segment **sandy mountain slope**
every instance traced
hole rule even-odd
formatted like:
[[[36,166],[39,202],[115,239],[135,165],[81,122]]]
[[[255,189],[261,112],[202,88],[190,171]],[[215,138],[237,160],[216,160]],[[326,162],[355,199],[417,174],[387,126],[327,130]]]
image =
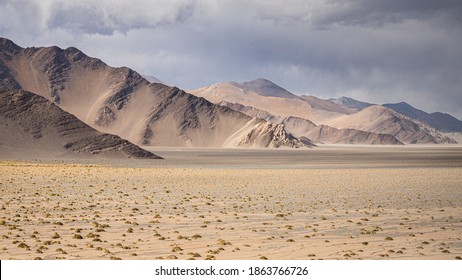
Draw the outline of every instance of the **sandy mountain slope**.
[[[398,145],[402,143],[393,136],[389,134],[385,134],[365,131],[354,129],[339,129],[325,125],[316,125],[308,120],[294,117],[288,117],[281,122],[286,126],[286,130],[296,137],[305,137],[311,139],[314,143],[333,144],[361,144],[384,145]]]
[[[321,123],[327,119],[335,118],[344,114],[346,110],[330,102],[324,100],[325,104],[329,103],[331,107],[340,108],[341,112],[324,110],[319,104],[310,104],[310,98],[306,100],[300,97],[294,95],[288,98],[272,96],[272,94],[263,95],[247,89],[243,89],[239,84],[232,82],[227,83],[219,83],[209,86],[193,90],[187,91],[194,95],[205,98],[209,101],[217,104],[224,101],[231,103],[236,103],[251,107],[268,112],[273,115],[284,117],[288,117],[293,116],[311,120],[316,124]]]
[[[72,115],[64,111],[43,97],[24,91],[14,90],[10,91],[0,92],[0,156],[4,157],[17,156],[26,156],[30,157],[39,156],[54,157],[72,154],[87,155],[109,155],[119,157],[131,157],[153,159],[161,158],[117,136],[99,132],[84,123]]]
[[[319,110],[322,111],[333,112],[343,114],[349,114],[357,112],[355,109],[338,105],[338,104],[310,95],[303,95],[299,97],[311,105],[313,109]]]
[[[212,104],[204,99],[195,97],[177,88],[157,83],[151,83],[129,68],[111,68],[98,59],[88,57],[76,48],[61,49],[57,47],[35,48],[24,49],[5,39],[0,39],[0,88],[23,89],[40,95],[52,101],[66,111],[71,113],[97,130],[118,135],[137,144],[159,146],[178,146],[219,147],[231,145],[265,147],[269,145],[275,146],[303,147],[303,143],[284,132],[284,126],[277,127],[263,120],[255,120],[243,114],[224,107]],[[257,131],[268,134],[264,137],[252,137],[248,141],[248,135],[254,135]],[[266,141],[268,137],[275,137],[270,141]]]
[[[404,143],[411,143],[415,144],[422,143],[457,143],[454,140],[442,135],[435,129],[423,123],[400,114],[391,109],[379,105],[375,105],[366,108],[352,115],[345,115],[326,122],[327,125],[340,129],[355,129],[372,132],[390,134],[394,136],[400,141]]]
[[[307,137],[316,143],[335,144],[358,144],[381,145],[402,145],[402,142],[397,139],[393,135],[387,134],[370,132],[354,129],[338,129],[325,125],[319,125],[305,134],[306,138]],[[295,133],[292,134],[296,135]]]
[[[284,118],[270,114],[269,112],[262,110],[249,106],[245,106],[241,104],[223,101],[216,104],[227,107],[231,109],[236,111],[241,112],[253,118],[257,118],[266,120],[270,122],[277,123],[281,123]]]
[[[460,145],[462,145],[462,132],[451,132],[449,133],[442,133],[443,135],[455,140]]]

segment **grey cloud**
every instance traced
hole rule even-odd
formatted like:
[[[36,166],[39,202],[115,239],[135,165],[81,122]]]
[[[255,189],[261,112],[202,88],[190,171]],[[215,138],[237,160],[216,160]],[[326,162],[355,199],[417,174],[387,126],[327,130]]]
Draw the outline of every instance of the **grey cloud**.
[[[166,25],[184,22],[194,13],[194,1],[139,1],[111,1],[54,1],[50,8],[50,14],[47,22],[49,29],[58,28],[63,28],[75,32],[87,33],[91,34],[94,33],[108,35],[118,32],[126,32],[132,29],[149,28],[155,28]]]
[[[34,2],[31,2],[27,0],[18,0],[14,1],[0,1],[0,31],[4,34],[15,34],[20,37],[24,36],[25,37],[38,34],[43,31],[41,23],[42,15],[38,5]]]
[[[84,6],[64,7],[62,3],[56,3],[51,11],[51,15],[47,21],[47,25],[49,29],[62,28],[73,32],[86,33],[96,33],[109,35],[113,33],[114,28],[105,16],[102,10],[91,6]]]
[[[331,8],[332,12],[318,18],[318,24],[323,25],[339,24],[346,25],[382,26],[382,25],[401,22],[407,20],[430,20],[434,18],[447,17],[457,21],[462,8],[462,3],[457,0],[441,0],[437,1],[431,0],[357,0],[348,1],[344,0],[332,0],[327,2],[332,4]]]

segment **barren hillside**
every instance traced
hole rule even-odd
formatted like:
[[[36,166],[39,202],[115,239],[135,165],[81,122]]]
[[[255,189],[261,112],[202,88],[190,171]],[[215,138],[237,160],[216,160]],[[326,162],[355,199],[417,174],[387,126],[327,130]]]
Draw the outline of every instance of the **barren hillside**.
[[[24,91],[13,90],[13,91],[0,92],[0,156],[5,157],[15,156],[40,157],[48,157],[65,156],[69,154],[90,155],[109,155],[119,157],[130,157],[156,159],[161,158],[117,136],[99,132],[85,124],[72,115],[64,111],[43,97]]]
[[[118,135],[135,143],[144,145],[165,146],[223,147],[233,143],[239,146],[264,147],[271,146],[304,147],[307,143],[290,136],[284,130],[283,126],[276,126],[263,120],[256,120],[246,115],[193,96],[177,88],[157,83],[150,83],[136,72],[128,68],[116,68],[110,67],[101,61],[87,56],[76,48],[61,49],[57,47],[31,48],[22,48],[7,39],[0,39],[0,86],[4,89],[23,89],[43,96],[99,131]],[[257,131],[267,134],[254,137]],[[269,136],[271,141],[266,141]]]

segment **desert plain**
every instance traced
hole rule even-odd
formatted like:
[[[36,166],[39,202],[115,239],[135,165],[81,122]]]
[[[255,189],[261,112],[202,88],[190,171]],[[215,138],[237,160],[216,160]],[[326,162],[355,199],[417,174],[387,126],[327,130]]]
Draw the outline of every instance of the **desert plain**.
[[[453,260],[462,258],[462,145],[398,146],[363,146],[322,145],[311,149],[225,149],[151,148],[165,160],[63,158],[59,159],[5,158],[0,161],[0,259],[197,259],[255,259],[438,259]]]

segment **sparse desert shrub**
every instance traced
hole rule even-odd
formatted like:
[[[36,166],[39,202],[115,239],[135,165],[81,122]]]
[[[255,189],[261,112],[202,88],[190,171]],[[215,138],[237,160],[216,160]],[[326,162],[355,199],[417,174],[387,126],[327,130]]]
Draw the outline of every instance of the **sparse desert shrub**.
[[[26,243],[22,242],[18,245],[19,248],[23,248],[28,249],[29,247]]]
[[[79,234],[74,234],[74,237],[72,238],[77,239],[83,239],[83,237]]]
[[[95,238],[99,237],[99,235],[92,233],[90,233],[85,236],[88,238]]]
[[[67,254],[67,252],[65,252],[62,248],[58,248],[57,250],[56,248],[56,252],[59,252],[63,254]]]
[[[171,251],[174,252],[184,251],[183,250],[182,248],[178,246],[174,246]]]

